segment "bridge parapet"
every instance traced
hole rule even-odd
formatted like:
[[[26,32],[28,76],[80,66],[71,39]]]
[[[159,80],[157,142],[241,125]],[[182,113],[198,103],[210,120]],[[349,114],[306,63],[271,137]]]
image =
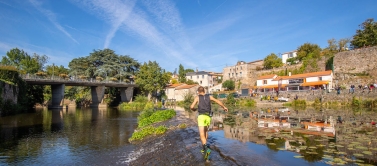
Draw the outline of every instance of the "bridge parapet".
[[[27,74],[25,75],[21,75],[21,76],[28,84],[37,85],[49,85],[60,84],[64,84],[67,86],[95,86],[116,87],[137,87],[137,85],[133,82],[127,83],[129,82],[113,81],[105,80],[101,81],[94,79],[90,78],[86,79],[64,78],[66,79],[57,76],[53,77],[45,77],[33,75],[29,75]]]

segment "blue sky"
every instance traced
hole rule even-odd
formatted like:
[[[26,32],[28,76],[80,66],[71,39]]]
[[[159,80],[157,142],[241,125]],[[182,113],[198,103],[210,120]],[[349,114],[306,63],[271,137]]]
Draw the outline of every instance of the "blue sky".
[[[109,48],[121,55],[129,55],[140,62],[144,62],[149,60],[156,61],[164,68],[169,71],[174,71],[181,63],[187,68],[210,71],[221,71],[227,65],[234,65],[238,60],[251,61],[262,59],[272,52],[277,54],[294,50],[303,43],[307,42],[319,44],[323,48],[327,46],[327,40],[333,38],[338,39],[352,37],[360,24],[369,18],[377,19],[377,0],[246,0],[123,0],[0,0],[0,55],[4,55],[11,49],[17,47],[26,51],[31,54],[35,53],[50,56],[48,64],[54,63],[68,67],[68,63],[74,58],[87,56],[95,49]]]

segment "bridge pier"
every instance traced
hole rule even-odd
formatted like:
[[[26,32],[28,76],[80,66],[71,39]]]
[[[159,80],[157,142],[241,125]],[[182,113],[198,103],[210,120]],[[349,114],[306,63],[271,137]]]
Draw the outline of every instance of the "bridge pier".
[[[125,88],[120,88],[121,102],[128,102],[132,101],[133,94],[134,90],[134,87],[129,87]]]
[[[106,103],[103,102],[105,89],[105,86],[91,86],[92,103],[91,103],[90,107],[98,107],[96,108],[103,107],[107,107]]]
[[[51,105],[48,106],[48,108],[53,108],[51,109],[58,108],[63,108],[64,100],[64,94],[65,84],[59,84],[55,85],[51,85],[52,96],[52,100]]]

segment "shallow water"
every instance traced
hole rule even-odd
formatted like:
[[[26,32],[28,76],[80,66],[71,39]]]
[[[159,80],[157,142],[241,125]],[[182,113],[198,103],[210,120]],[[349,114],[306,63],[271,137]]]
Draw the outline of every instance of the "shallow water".
[[[216,131],[210,133],[210,137],[215,140],[215,145],[226,155],[234,159],[241,165],[249,165],[258,160],[268,160],[274,165],[325,165],[329,164],[348,165],[356,165],[360,164],[377,165],[377,133],[376,126],[371,125],[372,120],[377,121],[377,115],[375,111],[369,110],[353,110],[345,108],[341,109],[319,109],[309,108],[305,110],[296,110],[289,108],[254,108],[251,110],[239,110],[234,113],[222,114],[224,113],[215,114],[213,118],[213,123]]]
[[[58,110],[38,110],[34,113],[22,114],[12,116],[0,117],[0,165],[106,165],[121,164],[129,160],[128,155],[133,151],[133,147],[128,141],[137,125],[137,117],[139,112],[123,111],[109,108],[107,109],[80,109]]]

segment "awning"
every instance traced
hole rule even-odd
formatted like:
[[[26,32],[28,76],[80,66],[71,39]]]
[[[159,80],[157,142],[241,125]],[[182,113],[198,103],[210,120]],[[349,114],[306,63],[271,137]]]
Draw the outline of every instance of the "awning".
[[[264,86],[258,86],[257,88],[265,89],[278,88],[278,85],[268,85]],[[281,87],[282,88],[286,86],[286,84],[282,84]]]
[[[316,82],[306,82],[301,84],[301,86],[311,86],[320,85],[327,84],[330,82],[328,81],[318,81]]]

